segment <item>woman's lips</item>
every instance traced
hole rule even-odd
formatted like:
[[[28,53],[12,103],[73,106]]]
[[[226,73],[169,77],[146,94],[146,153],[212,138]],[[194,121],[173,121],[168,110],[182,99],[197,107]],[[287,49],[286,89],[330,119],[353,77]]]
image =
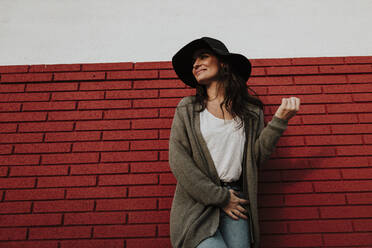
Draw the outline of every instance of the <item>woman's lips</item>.
[[[202,72],[206,70],[207,69],[202,69],[198,71],[196,71],[196,75],[198,75]]]

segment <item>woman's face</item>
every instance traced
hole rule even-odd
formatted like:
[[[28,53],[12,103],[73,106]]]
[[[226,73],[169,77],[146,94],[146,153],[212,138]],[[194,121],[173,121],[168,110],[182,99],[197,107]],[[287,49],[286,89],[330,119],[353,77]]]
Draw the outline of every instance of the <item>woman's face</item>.
[[[193,67],[192,72],[197,82],[200,84],[206,85],[213,81],[213,80],[217,80],[220,67],[220,62],[219,60],[210,50],[206,49],[198,49],[193,55]]]

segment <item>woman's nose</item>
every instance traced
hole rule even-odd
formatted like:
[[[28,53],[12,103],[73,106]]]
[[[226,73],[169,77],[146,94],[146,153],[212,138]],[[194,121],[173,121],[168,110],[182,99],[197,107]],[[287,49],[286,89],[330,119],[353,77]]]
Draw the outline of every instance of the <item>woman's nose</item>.
[[[199,60],[197,59],[195,59],[195,61],[193,65],[193,68],[196,69],[199,67]]]

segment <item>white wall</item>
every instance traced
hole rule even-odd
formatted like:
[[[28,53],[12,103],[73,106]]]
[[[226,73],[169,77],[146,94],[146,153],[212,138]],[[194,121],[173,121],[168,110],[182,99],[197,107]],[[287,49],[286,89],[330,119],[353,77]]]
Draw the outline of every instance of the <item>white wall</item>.
[[[232,52],[242,53],[250,58],[353,56],[372,55],[372,34],[371,30],[372,16],[372,0],[215,0],[211,1],[195,0],[80,0],[0,0],[0,65],[23,64],[56,64],[60,63],[170,61],[172,56],[181,46],[194,39],[203,36],[211,36],[222,40]]]

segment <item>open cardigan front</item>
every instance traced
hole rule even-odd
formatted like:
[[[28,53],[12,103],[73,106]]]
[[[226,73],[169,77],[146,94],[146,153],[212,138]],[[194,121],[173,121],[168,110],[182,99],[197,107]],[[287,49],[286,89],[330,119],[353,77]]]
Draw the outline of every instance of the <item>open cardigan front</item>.
[[[178,103],[172,123],[169,141],[169,162],[172,172],[176,178],[177,184],[172,204],[170,219],[170,236],[173,247],[178,248],[194,248],[203,240],[215,234],[219,224],[220,211],[231,200],[227,187],[222,187],[213,160],[200,130],[200,117],[197,111],[201,109],[201,105],[194,102],[196,96],[186,96]],[[246,104],[252,114],[246,118],[245,129],[246,140],[245,149],[245,154],[242,165],[243,191],[249,198],[249,209],[251,229],[251,246],[255,248],[259,247],[259,228],[257,203],[258,170],[260,165],[269,158],[278,140],[287,127],[288,122],[274,116],[265,128],[263,110],[252,104]]]

